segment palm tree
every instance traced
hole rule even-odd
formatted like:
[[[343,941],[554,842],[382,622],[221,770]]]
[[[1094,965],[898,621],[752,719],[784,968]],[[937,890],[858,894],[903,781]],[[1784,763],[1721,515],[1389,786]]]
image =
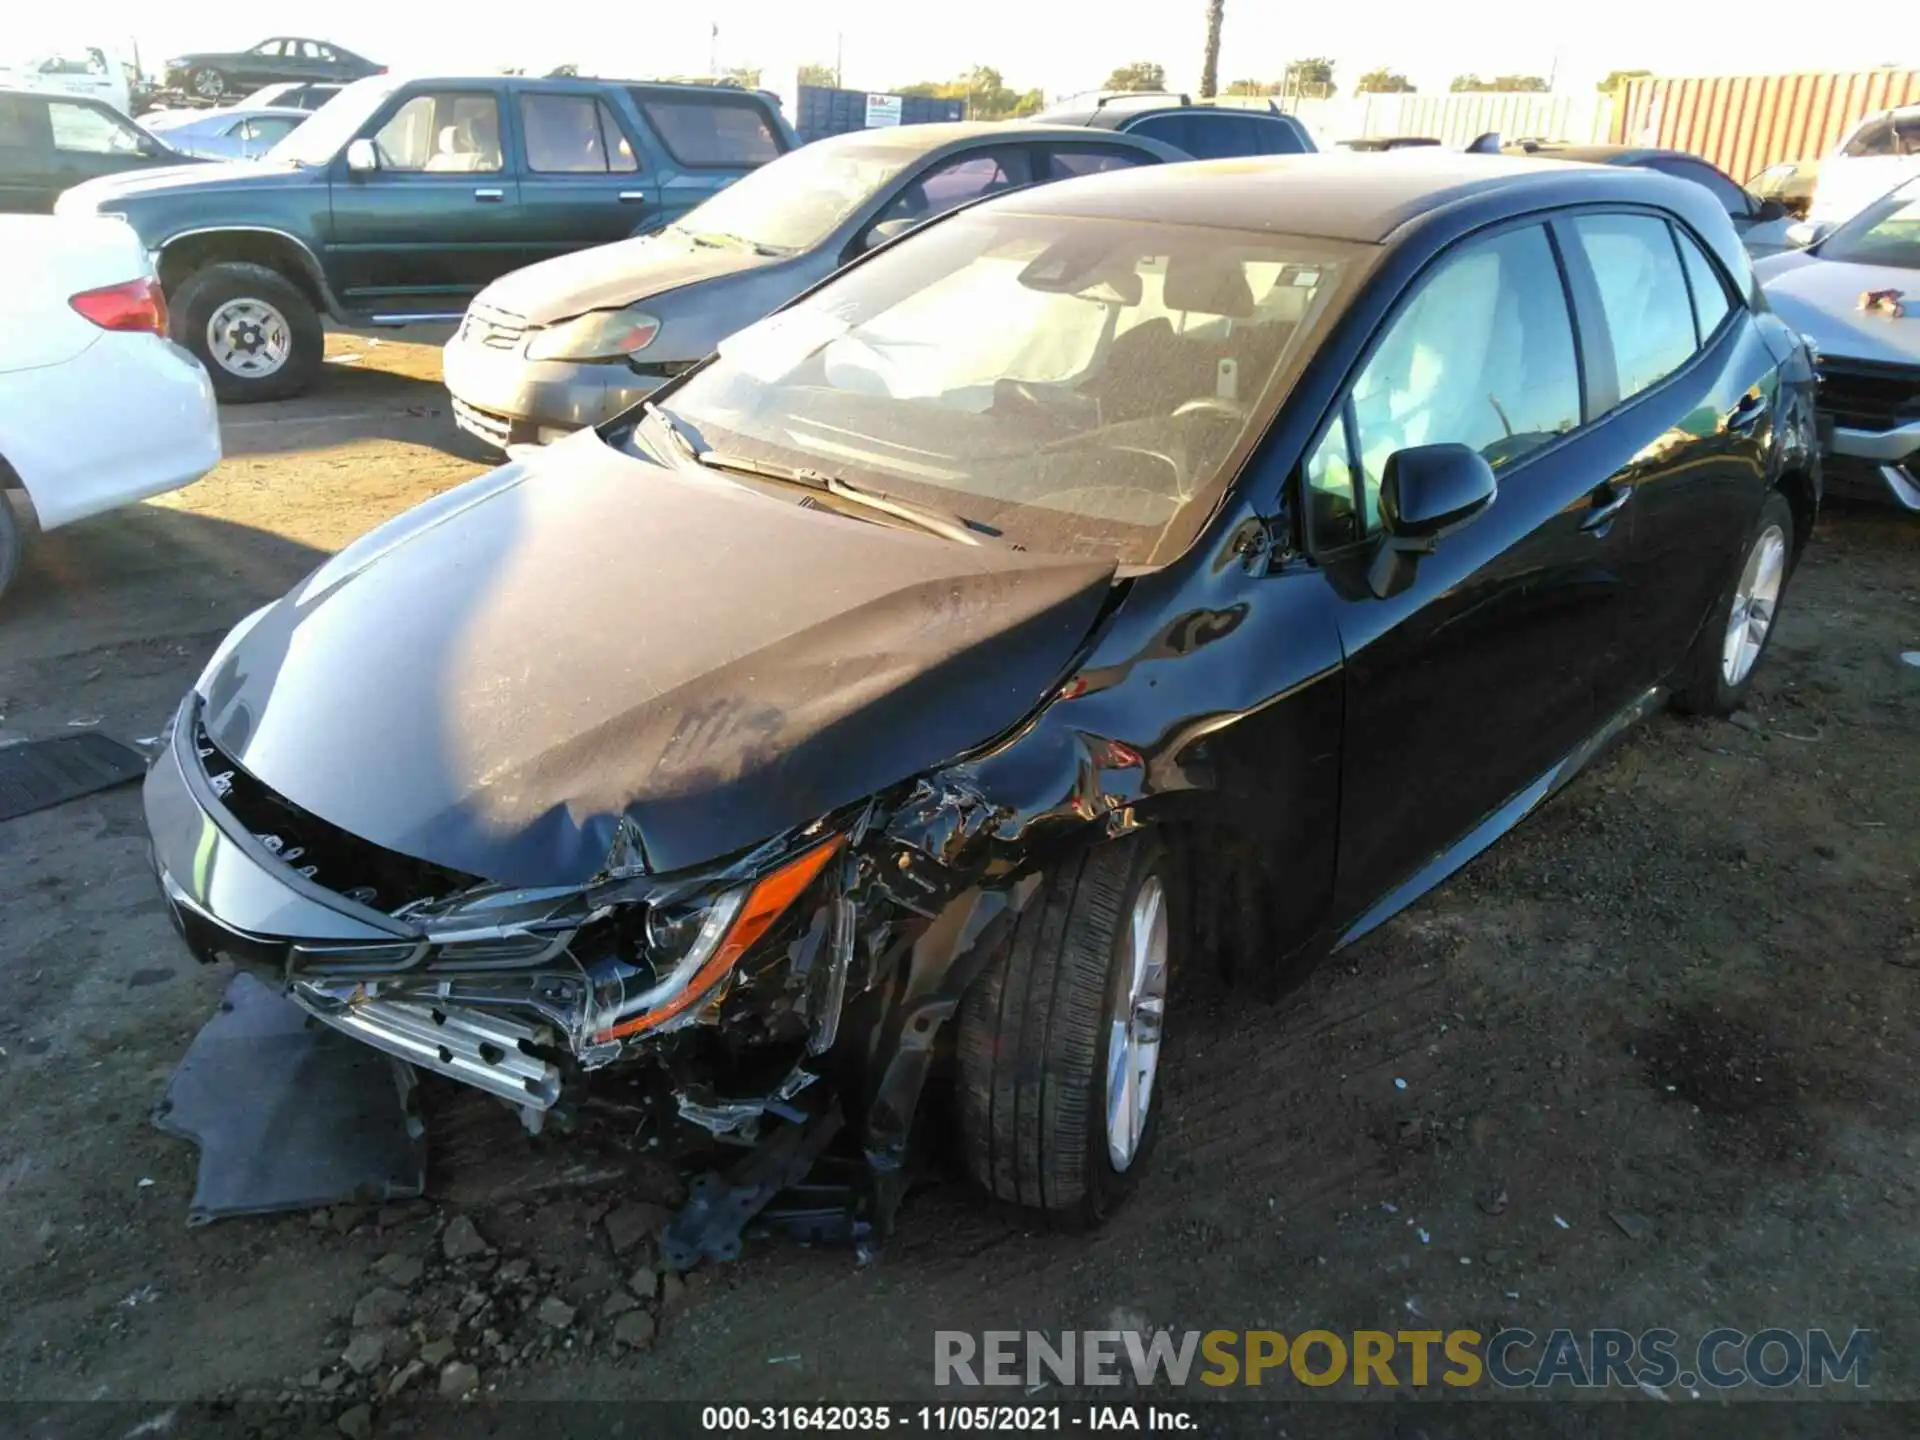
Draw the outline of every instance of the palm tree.
[[[1199,93],[1202,98],[1211,98],[1217,95],[1217,77],[1224,7],[1224,0],[1207,0],[1205,37]]]

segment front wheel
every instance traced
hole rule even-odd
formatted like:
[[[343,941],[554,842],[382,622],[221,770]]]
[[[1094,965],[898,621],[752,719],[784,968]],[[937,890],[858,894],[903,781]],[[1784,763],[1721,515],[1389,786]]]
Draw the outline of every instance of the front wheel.
[[[189,78],[189,91],[198,98],[210,101],[216,101],[226,94],[228,88],[223,73],[214,67],[203,67],[193,71]]]
[[[1774,634],[1780,606],[1792,568],[1795,551],[1794,517],[1787,498],[1778,491],[1770,493],[1741,553],[1740,568],[1699,634],[1672,704],[1683,713],[1725,717],[1743,706],[1756,670]]]
[[[252,263],[221,263],[194,272],[178,288],[171,302],[173,338],[197,357],[209,373],[217,396],[223,401],[243,403],[286,398],[307,389],[317,376],[324,357],[324,331],[318,314],[301,289],[275,270]]]
[[[1184,946],[1171,851],[1144,831],[1093,847],[1049,873],[1022,912],[1009,941],[962,1002],[958,1034],[960,1134],[964,1159],[976,1180],[993,1196],[1040,1212],[1060,1228],[1084,1229],[1101,1223],[1129,1194],[1146,1162],[1157,1131],[1160,1062],[1168,982]]]

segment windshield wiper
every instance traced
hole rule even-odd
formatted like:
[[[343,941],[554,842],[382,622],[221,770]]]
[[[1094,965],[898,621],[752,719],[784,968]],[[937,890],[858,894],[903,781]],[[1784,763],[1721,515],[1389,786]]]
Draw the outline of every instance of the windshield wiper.
[[[783,466],[742,457],[711,449],[696,452],[693,458],[706,467],[799,486],[835,496],[908,523],[927,532],[958,543],[979,546],[982,535],[998,537],[999,532],[961,516],[890,497],[812,468]]]

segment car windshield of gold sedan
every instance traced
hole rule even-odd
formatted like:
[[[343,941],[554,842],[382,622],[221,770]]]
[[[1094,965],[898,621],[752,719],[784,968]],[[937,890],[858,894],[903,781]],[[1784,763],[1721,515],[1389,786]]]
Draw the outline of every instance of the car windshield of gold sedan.
[[[959,215],[877,255],[804,301],[722,342],[718,358],[667,398],[662,408],[695,448],[770,470],[832,478],[899,501],[940,508],[1027,550],[1098,555],[1128,566],[1164,564],[1193,541],[1262,423],[1311,351],[1339,296],[1354,286],[1373,248],[1257,232],[984,209]]]
[[[894,146],[849,146],[841,143],[803,147],[751,171],[687,214],[678,227],[700,235],[732,238],[779,252],[797,252],[817,245],[917,157]]]

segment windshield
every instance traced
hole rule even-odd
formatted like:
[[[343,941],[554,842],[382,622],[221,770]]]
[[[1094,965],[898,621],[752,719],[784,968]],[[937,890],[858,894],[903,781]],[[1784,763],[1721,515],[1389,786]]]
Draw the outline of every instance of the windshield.
[[[873,492],[953,513],[1029,550],[1095,555],[1125,565],[1164,564],[1189,544],[1213,509],[1247,441],[1309,353],[1336,300],[1355,285],[1372,248],[1253,232],[981,209],[964,213],[870,259],[805,300],[723,341],[717,359],[673,394],[664,407],[693,443],[743,462],[830,475]]]
[[[1903,184],[1840,227],[1818,248],[1818,255],[1827,260],[1920,269],[1920,177]]]
[[[267,153],[268,160],[315,166],[329,164],[403,81],[398,76],[374,76],[348,85]]]
[[[806,250],[819,243],[913,159],[895,147],[818,144],[793,151],[752,171],[698,207],[679,222],[681,228],[697,233],[737,237],[752,244],[789,252]]]

